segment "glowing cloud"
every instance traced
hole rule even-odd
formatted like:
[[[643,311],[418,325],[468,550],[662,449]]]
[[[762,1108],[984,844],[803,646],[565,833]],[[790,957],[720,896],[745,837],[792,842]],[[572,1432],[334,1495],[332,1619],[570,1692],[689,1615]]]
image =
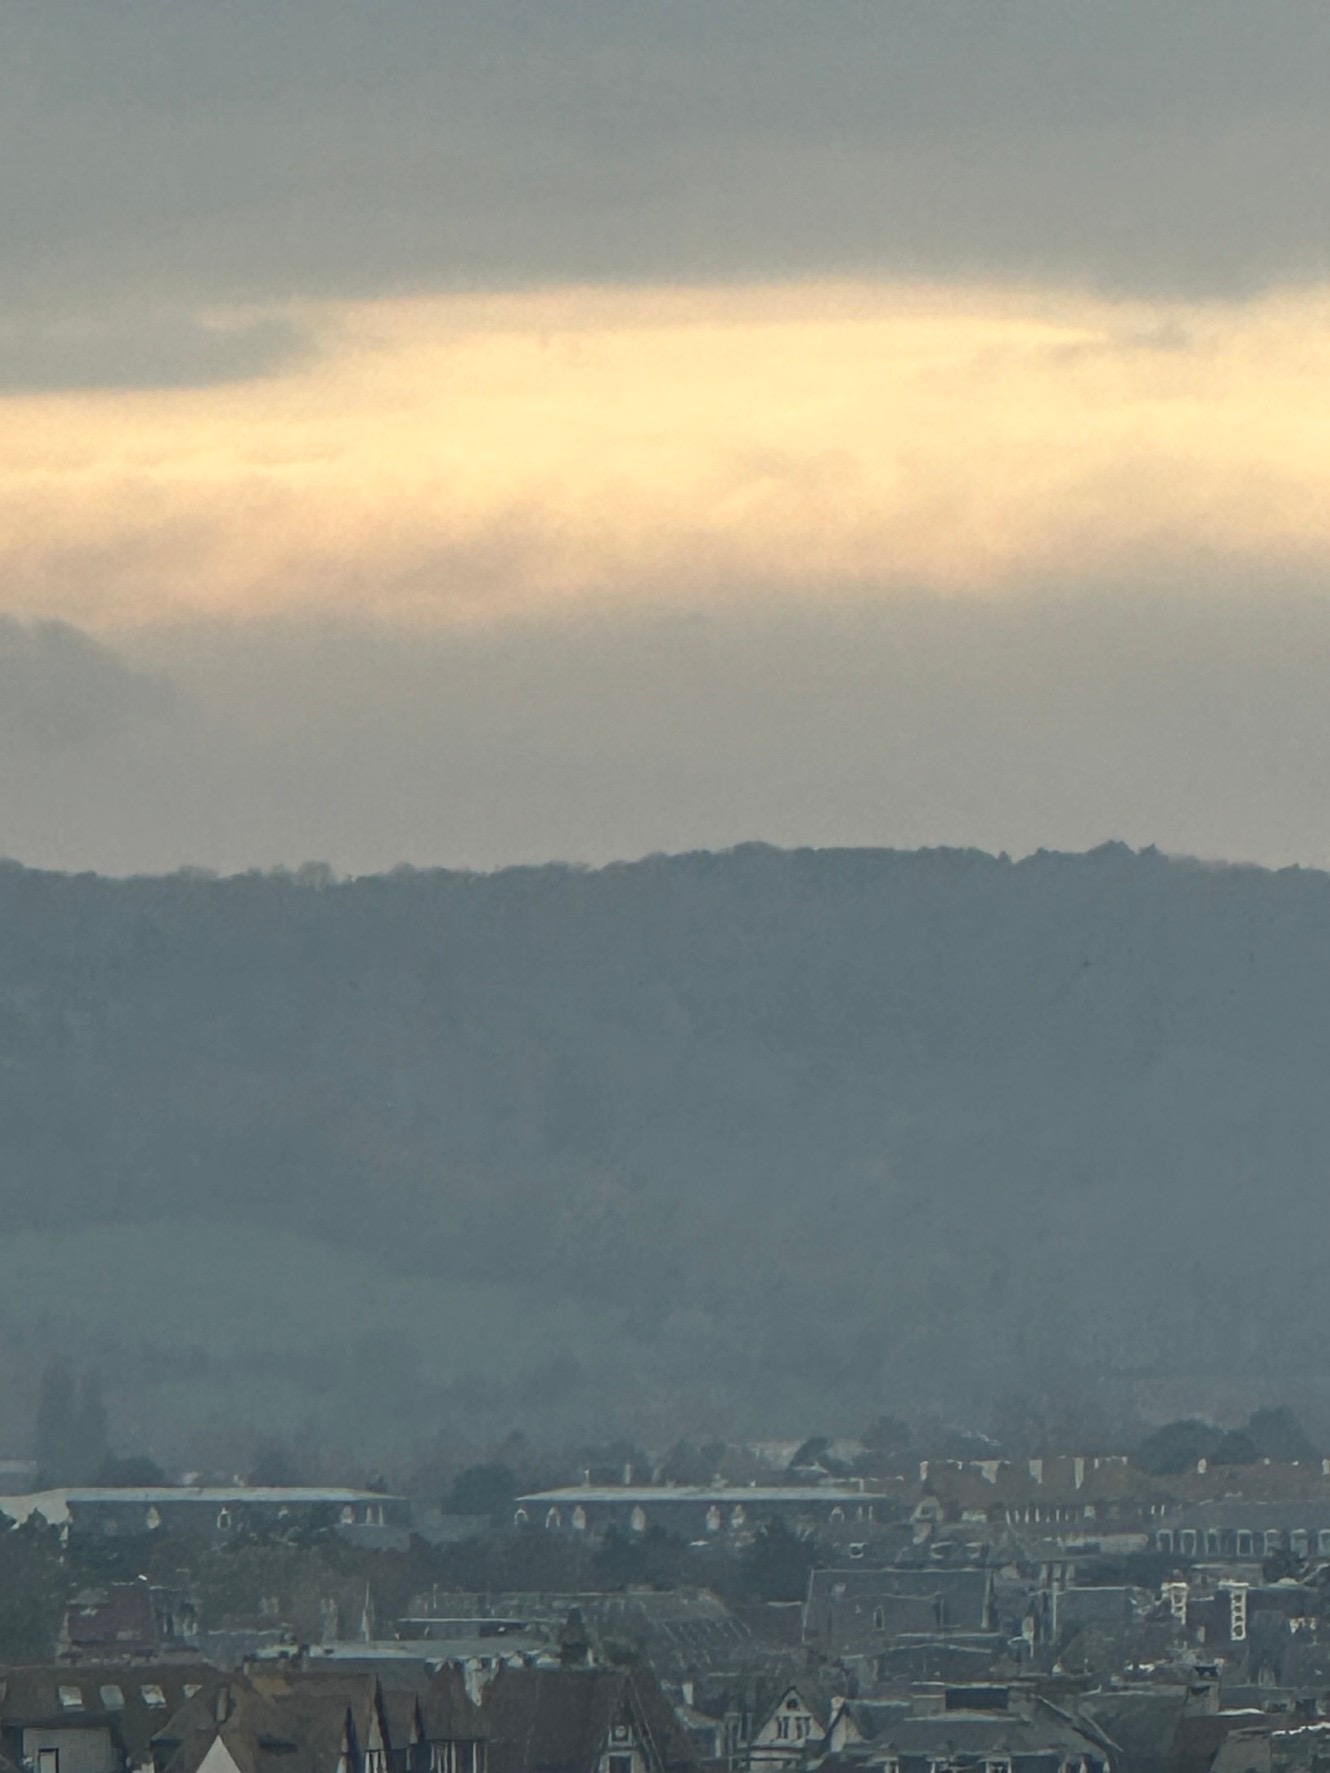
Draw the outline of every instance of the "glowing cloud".
[[[743,596],[757,586],[799,591],[897,583],[990,594],[1033,579],[1153,568],[1201,552],[1289,565],[1330,565],[1330,432],[1321,391],[1330,368],[1330,297],[1318,290],[1235,304],[1123,304],[1034,289],[812,284],[748,290],[582,289],[320,307],[278,317],[307,327],[318,348],[283,372],[217,388],[15,395],[0,405],[0,575],[6,607],[110,627],[181,615],[326,609],[367,611],[404,620],[472,619],[586,599]]]

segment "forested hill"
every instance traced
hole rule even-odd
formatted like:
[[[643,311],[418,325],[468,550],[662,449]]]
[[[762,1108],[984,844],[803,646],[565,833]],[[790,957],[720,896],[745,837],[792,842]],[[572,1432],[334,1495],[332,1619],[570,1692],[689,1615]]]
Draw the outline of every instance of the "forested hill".
[[[1330,1396],[1330,1319],[1319,1303],[1330,1231],[1330,876],[1198,865],[1110,846],[1085,856],[1042,854],[1019,863],[972,852],[780,851],[754,846],[585,871],[555,866],[485,875],[408,871],[345,882],[302,874],[112,880],[0,869],[0,1204],[5,1232],[3,1431],[12,1448],[23,1434],[36,1358],[53,1347],[100,1363],[123,1434],[166,1454],[242,1423],[315,1422],[326,1437],[400,1445],[454,1423],[708,1431],[850,1429],[877,1411],[935,1398],[977,1424],[999,1397],[1169,1376],[1302,1398]]]

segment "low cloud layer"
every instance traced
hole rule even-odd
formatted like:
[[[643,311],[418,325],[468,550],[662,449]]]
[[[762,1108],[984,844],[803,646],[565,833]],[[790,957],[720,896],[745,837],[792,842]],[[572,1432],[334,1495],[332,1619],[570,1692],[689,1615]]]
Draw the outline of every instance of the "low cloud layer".
[[[134,668],[105,646],[63,622],[25,623],[0,615],[0,738],[11,780],[21,782],[26,766],[39,759],[45,764],[54,756],[67,760],[75,772],[96,774],[96,750],[130,735],[161,738],[176,709],[170,685],[156,673]]]
[[[1109,838],[1215,857],[1330,866],[1329,611],[1312,588],[1218,582],[1198,563],[1194,584],[1148,595],[1085,586],[1072,601],[1045,593],[987,607],[917,596],[874,605],[811,606],[770,598],[744,611],[549,621],[433,636],[316,622],[139,632],[123,660],[127,684],[169,678],[178,711],[164,730],[152,699],[90,744],[52,748],[50,732],[82,718],[86,681],[71,673],[62,699],[45,679],[42,720],[6,731],[0,810],[5,850],[34,864],[128,872],[196,864],[228,869],[323,860],[352,873],[407,863],[480,867],[557,858],[589,861],[761,839],[783,844],[975,845],[991,849],[1086,848]]]
[[[83,313],[135,301],[200,306],[573,281],[801,279],[849,274],[1046,280],[1149,294],[1229,294],[1325,274],[1324,235],[1330,208],[1330,20],[1320,0],[1283,0],[1277,15],[1224,0],[1118,0],[1111,6],[1068,6],[1061,0],[914,0],[736,1],[568,0],[411,0],[387,10],[360,0],[144,0],[127,10],[95,0],[46,0],[0,21],[0,290],[10,307]],[[80,357],[73,343],[54,385],[68,384]]]

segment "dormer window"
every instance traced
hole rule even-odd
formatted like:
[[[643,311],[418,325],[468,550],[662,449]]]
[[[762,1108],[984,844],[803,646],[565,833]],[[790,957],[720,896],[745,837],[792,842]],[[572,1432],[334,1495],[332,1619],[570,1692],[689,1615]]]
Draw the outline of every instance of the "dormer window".
[[[84,1706],[82,1691],[78,1686],[68,1685],[60,1685],[58,1689],[58,1697],[61,1710],[82,1710]]]

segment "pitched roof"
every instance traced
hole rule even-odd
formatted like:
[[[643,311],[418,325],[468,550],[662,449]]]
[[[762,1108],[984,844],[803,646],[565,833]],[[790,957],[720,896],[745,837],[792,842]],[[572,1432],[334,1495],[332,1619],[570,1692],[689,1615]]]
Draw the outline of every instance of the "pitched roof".
[[[420,1706],[425,1739],[429,1741],[456,1741],[482,1739],[491,1733],[491,1720],[470,1697],[462,1671],[455,1666],[444,1666],[438,1670],[420,1696]]]
[[[1065,1759],[1084,1755],[1088,1747],[1099,1747],[1096,1739],[1055,1708],[1038,1702],[1026,1710],[950,1710],[931,1715],[916,1715],[887,1722],[876,1737],[876,1748],[892,1755],[926,1754],[933,1759],[1008,1757],[1050,1751]]]
[[[0,1670],[0,1723],[7,1727],[26,1725],[108,1727],[133,1763],[145,1758],[152,1739],[172,1715],[200,1690],[212,1690],[223,1678],[216,1668],[204,1662],[119,1662],[24,1666]]]
[[[694,1754],[657,1682],[643,1671],[503,1668],[499,1670],[484,1696],[483,1713],[490,1730],[489,1773],[592,1773],[613,1724],[630,1719],[642,1732],[656,1762],[656,1773],[693,1768]]]

